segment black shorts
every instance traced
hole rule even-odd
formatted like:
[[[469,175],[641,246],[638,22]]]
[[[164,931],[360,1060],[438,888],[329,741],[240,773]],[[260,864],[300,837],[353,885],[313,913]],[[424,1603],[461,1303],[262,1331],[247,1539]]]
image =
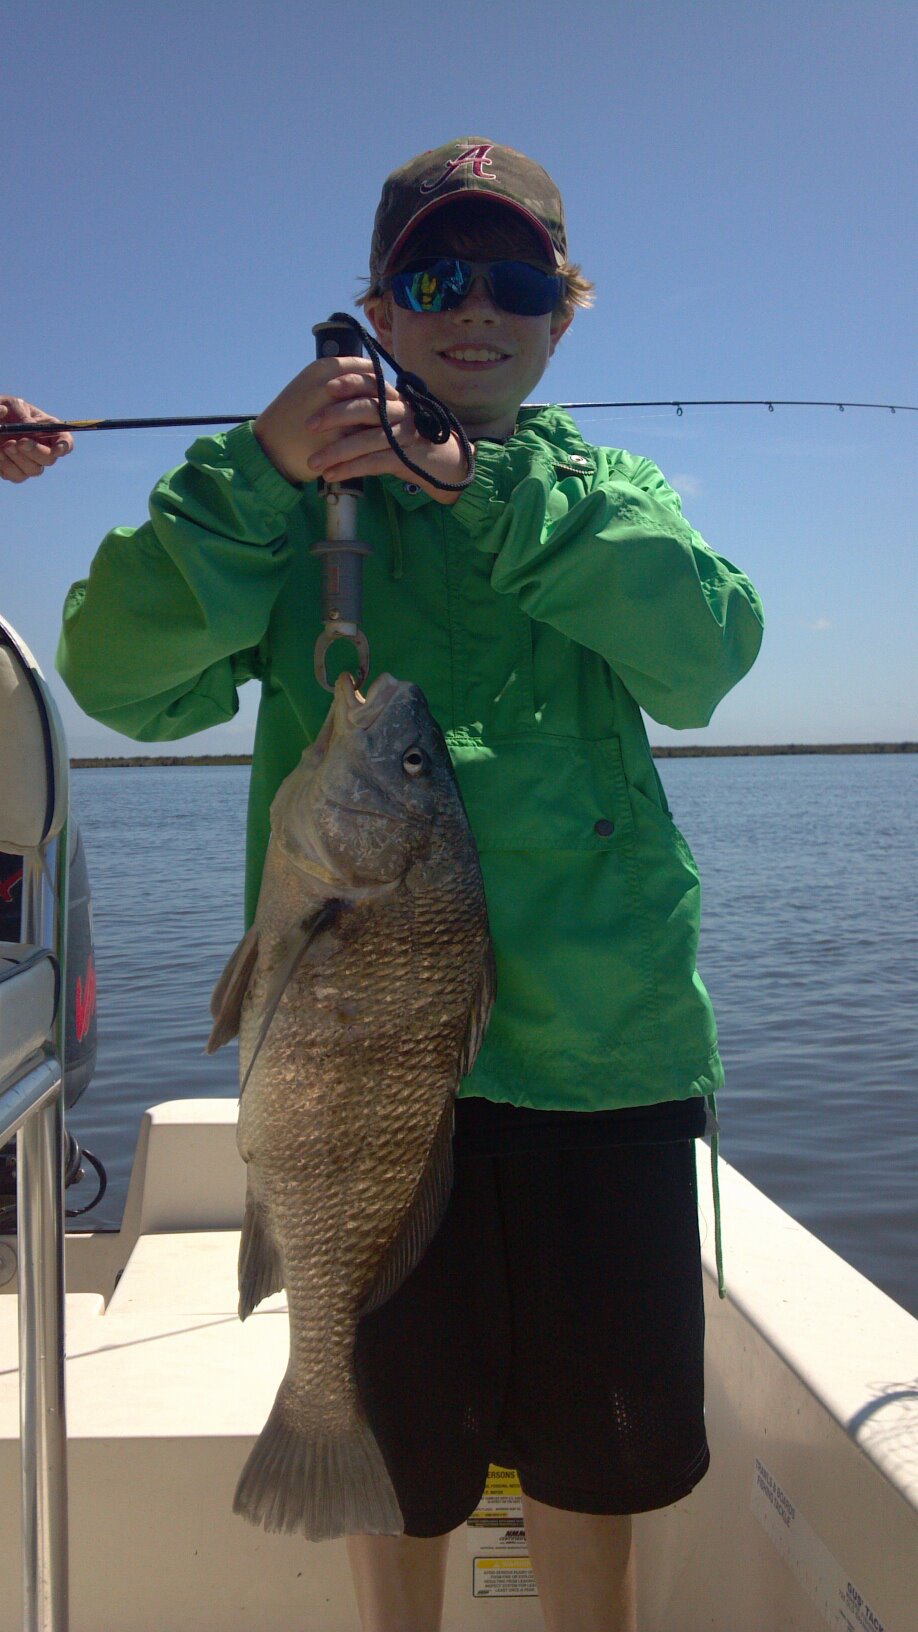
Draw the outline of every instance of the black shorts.
[[[458,1102],[454,1190],[447,1215],[420,1265],[390,1301],[359,1324],[356,1348],[357,1375],[363,1403],[388,1466],[410,1536],[434,1536],[450,1531],[476,1510],[490,1463],[517,1469],[524,1493],[550,1506],[592,1514],[629,1514],[666,1506],[685,1496],[704,1475],[709,1461],[703,1414],[703,1306],[694,1147],[692,1138],[547,1148],[544,1139],[498,1140],[482,1140],[476,1100]],[[575,1125],[594,1119],[574,1114]]]

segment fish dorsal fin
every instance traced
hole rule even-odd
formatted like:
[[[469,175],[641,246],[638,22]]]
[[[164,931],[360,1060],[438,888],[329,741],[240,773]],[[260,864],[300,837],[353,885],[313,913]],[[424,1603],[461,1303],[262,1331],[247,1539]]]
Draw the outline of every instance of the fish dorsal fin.
[[[465,1036],[459,1058],[458,1073],[460,1078],[469,1074],[474,1067],[488,1024],[496,993],[496,969],[493,948],[489,939],[483,956],[480,978],[472,999]]]
[[[255,968],[258,952],[258,931],[253,925],[235,948],[215,986],[210,1005],[212,1016],[215,1022],[206,1046],[206,1053],[212,1053],[238,1035],[243,1001]]]
[[[279,1005],[292,978],[304,960],[312,964],[322,963],[338,948],[339,940],[334,932],[341,914],[350,910],[348,902],[335,898],[324,902],[313,915],[307,916],[288,937],[289,952],[271,975],[265,995],[262,1025],[240,1089],[241,1098]]]

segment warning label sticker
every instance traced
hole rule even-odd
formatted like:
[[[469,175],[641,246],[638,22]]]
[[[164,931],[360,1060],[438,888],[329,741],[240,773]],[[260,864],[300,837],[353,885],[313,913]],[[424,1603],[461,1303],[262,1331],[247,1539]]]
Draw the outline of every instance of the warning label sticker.
[[[489,1470],[486,1486],[478,1507],[467,1521],[468,1550],[472,1553],[526,1554],[527,1546],[522,1511],[522,1494],[516,1471],[492,1465]]]
[[[800,1512],[795,1502],[764,1464],[755,1458],[750,1507],[780,1555],[794,1573],[828,1625],[837,1632],[892,1632],[872,1608],[827,1547]]]
[[[473,1562],[473,1598],[516,1598],[537,1596],[534,1577],[528,1557],[474,1557]]]

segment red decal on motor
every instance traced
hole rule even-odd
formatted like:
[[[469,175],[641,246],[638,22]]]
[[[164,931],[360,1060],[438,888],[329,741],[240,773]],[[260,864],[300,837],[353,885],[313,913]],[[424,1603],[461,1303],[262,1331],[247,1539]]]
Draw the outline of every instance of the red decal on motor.
[[[22,882],[23,878],[23,870],[21,867],[17,872],[12,874],[5,879],[0,879],[0,900],[8,903],[12,903],[12,893],[16,886]]]
[[[96,1006],[96,974],[93,960],[90,956],[87,972],[85,990],[79,975],[76,984],[76,1023],[77,1041],[81,1042],[87,1034]]]

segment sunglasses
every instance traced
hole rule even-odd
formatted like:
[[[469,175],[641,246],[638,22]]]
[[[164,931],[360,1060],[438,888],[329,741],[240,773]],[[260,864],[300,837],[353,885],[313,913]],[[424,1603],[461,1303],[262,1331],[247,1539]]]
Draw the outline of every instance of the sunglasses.
[[[481,263],[446,256],[426,259],[383,280],[384,286],[390,289],[397,305],[406,310],[436,313],[455,309],[464,301],[477,277],[483,277],[495,303],[501,310],[517,315],[544,315],[554,311],[563,295],[564,277],[545,272],[523,261],[499,260]]]

